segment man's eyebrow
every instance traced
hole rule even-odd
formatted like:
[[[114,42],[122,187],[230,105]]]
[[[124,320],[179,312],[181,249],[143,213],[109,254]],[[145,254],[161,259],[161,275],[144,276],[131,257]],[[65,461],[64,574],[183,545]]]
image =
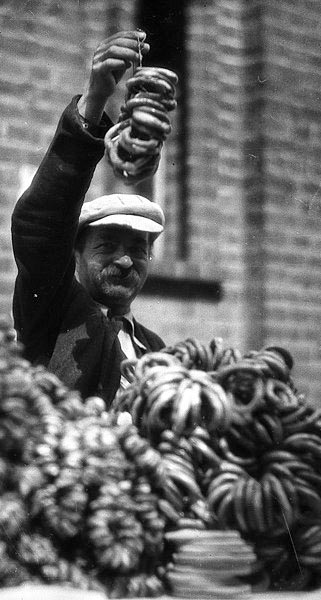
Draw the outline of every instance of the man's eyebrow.
[[[143,242],[147,242],[149,240],[143,235],[138,235],[133,237],[133,241]]]
[[[111,233],[107,235],[105,234],[101,236],[100,243],[102,242],[117,241],[121,240],[123,232],[111,232]],[[134,243],[140,242],[138,243],[144,243],[148,242],[148,237],[147,237],[142,233],[136,232],[138,233],[133,234],[131,238],[131,242]]]

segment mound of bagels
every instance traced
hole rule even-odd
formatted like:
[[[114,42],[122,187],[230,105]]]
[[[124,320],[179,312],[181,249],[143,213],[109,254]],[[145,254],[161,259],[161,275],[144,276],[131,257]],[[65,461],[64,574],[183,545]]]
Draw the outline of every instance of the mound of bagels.
[[[191,338],[133,361],[124,361],[122,369],[130,384],[116,398],[112,409],[108,414],[101,398],[91,397],[83,401],[77,392],[68,389],[51,373],[24,360],[9,321],[2,318],[0,325],[0,508],[0,587],[5,588],[31,583],[98,591],[108,598],[151,598],[167,594],[181,598],[249,598],[252,591],[283,590],[311,590],[321,587],[321,416],[296,389],[291,374],[293,363],[290,353],[280,346],[242,353],[224,346],[221,338],[213,338],[207,346]]]

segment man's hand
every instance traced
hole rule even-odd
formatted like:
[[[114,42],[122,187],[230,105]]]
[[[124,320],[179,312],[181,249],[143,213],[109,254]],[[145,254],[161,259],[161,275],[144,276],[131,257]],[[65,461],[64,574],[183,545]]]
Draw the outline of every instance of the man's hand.
[[[124,75],[127,69],[134,65],[139,65],[140,55],[145,55],[149,50],[149,44],[144,42],[146,35],[143,31],[137,30],[116,33],[105,40],[98,46],[93,56],[92,67],[88,83],[85,92],[78,102],[78,109],[80,114],[90,122],[94,124],[99,124],[104,110],[107,99],[113,94],[118,83]]]

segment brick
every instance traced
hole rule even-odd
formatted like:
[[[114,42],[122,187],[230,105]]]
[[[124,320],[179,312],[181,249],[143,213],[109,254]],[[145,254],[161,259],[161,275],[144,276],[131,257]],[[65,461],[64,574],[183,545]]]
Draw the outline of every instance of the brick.
[[[36,145],[39,144],[40,138],[40,132],[36,130],[27,123],[22,122],[20,123],[17,122],[16,124],[13,123],[8,125],[7,132],[7,136],[11,142],[18,141],[18,142],[23,141]]]

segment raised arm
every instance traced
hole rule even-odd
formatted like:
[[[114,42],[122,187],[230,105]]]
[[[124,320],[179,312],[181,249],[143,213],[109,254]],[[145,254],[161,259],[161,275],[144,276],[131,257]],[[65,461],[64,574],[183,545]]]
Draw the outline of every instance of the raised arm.
[[[111,124],[104,112],[117,84],[131,64],[139,61],[139,53],[147,53],[150,47],[143,42],[146,35],[142,32],[130,31],[115,34],[100,44],[94,54],[90,75],[82,96],[75,96],[61,117],[53,140],[29,188],[17,202],[12,218],[12,240],[14,254],[18,270],[13,303],[14,320],[19,339],[28,347],[41,345],[40,336],[47,336],[50,327],[50,335],[54,337],[54,327],[59,325],[60,312],[71,288],[74,272],[73,250],[80,210],[97,164],[104,154],[104,136]],[[34,351],[30,350],[29,357],[33,358]]]

